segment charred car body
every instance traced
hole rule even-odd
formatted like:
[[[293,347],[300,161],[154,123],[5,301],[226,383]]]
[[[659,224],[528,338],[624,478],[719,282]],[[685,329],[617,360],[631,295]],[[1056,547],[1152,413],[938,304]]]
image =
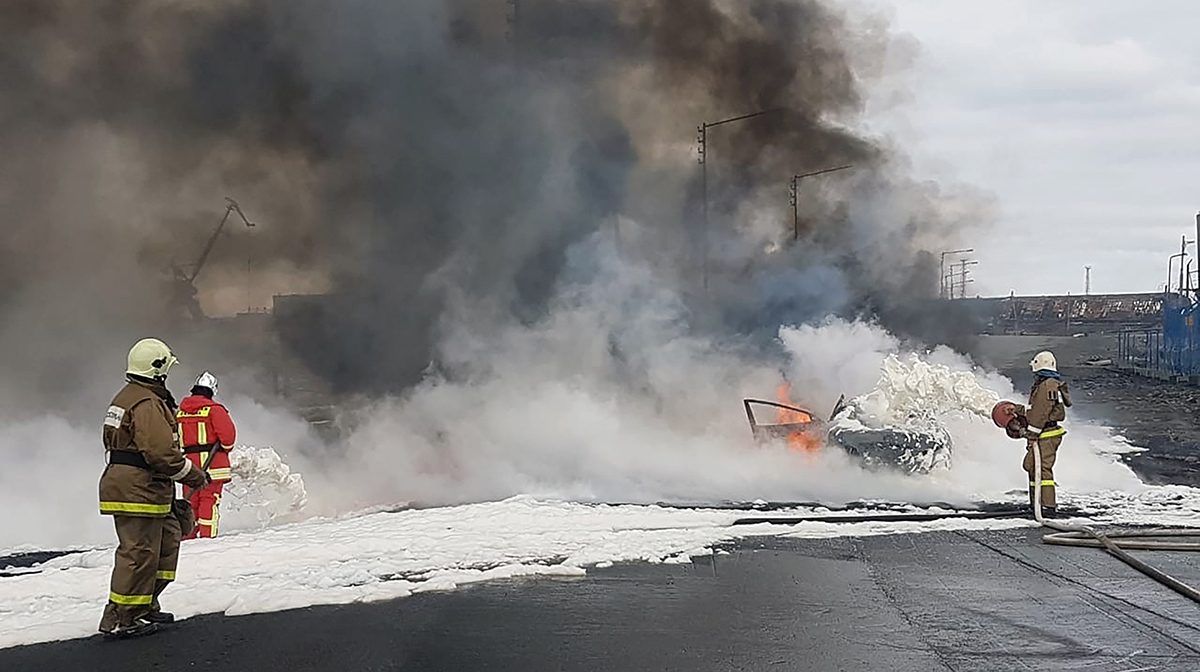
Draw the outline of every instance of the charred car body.
[[[844,396],[839,399],[826,422],[807,409],[787,403],[753,399],[743,399],[753,438],[761,445],[778,445],[784,442],[790,450],[812,452],[827,446],[836,446],[860,462],[867,468],[893,470],[909,474],[923,474],[948,467],[952,448],[952,439],[943,425],[932,417],[909,417],[901,424],[878,427],[872,427],[862,421],[861,408],[853,401],[847,403]],[[773,422],[763,421],[773,415]]]

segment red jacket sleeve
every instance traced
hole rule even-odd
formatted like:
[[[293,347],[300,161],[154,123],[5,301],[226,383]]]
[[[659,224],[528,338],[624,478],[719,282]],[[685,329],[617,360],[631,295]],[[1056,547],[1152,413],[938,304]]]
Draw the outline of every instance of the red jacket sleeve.
[[[231,447],[236,443],[236,428],[227,410],[223,405],[214,403],[211,407],[210,416],[210,420],[217,435],[217,439],[222,446]]]

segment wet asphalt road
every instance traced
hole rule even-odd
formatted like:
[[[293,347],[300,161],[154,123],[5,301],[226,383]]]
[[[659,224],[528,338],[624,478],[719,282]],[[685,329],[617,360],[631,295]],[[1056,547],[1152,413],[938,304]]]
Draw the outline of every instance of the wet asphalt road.
[[[198,616],[142,641],[106,642],[98,638],[0,650],[0,669],[6,672],[168,670],[246,671],[539,670],[764,670],[887,670],[896,672],[1046,670],[1130,671],[1135,670],[1200,671],[1200,608],[1097,550],[1044,546],[1036,529],[811,540],[768,539],[741,546],[737,551],[677,566],[630,565],[592,571],[583,579],[543,579],[485,584],[449,593],[429,593],[384,603],[317,608],[244,617]],[[1193,584],[1200,583],[1200,562],[1184,553],[1149,553],[1156,565]]]

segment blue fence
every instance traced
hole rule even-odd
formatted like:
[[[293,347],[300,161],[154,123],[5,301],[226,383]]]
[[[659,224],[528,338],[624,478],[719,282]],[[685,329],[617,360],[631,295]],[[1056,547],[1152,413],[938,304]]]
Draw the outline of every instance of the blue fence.
[[[1200,304],[1173,302],[1162,307],[1162,328],[1128,330],[1120,332],[1118,343],[1118,361],[1124,366],[1162,375],[1187,376],[1200,375]]]

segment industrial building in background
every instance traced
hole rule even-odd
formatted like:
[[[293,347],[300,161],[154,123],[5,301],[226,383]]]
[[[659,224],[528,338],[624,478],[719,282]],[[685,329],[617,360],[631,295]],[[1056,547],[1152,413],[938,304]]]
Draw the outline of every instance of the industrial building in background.
[[[1189,260],[1188,246],[1197,243],[1182,236],[1180,251],[1168,258],[1167,282],[1161,295],[1160,323],[1142,328],[1130,328],[1120,333],[1117,348],[1117,365],[1126,370],[1161,379],[1200,385],[1200,276],[1200,269],[1194,269],[1194,259]],[[1196,240],[1200,240],[1200,211],[1196,215]],[[1176,280],[1176,286],[1172,289],[1172,280]]]

